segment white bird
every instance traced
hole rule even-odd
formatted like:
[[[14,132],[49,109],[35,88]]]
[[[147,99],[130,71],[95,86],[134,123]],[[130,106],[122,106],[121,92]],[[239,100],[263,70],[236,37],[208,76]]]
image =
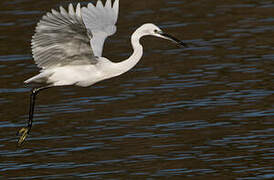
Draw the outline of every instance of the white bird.
[[[76,9],[70,3],[67,12],[62,6],[59,11],[53,10],[42,17],[36,28],[31,44],[34,61],[41,70],[39,74],[26,80],[25,83],[46,83],[47,86],[32,89],[31,93],[28,125],[17,132],[21,135],[18,142],[18,146],[22,144],[27,136],[30,132],[32,126],[35,98],[38,92],[49,87],[58,86],[74,85],[84,87],[90,86],[97,82],[120,75],[128,71],[136,65],[143,55],[143,47],[138,40],[144,36],[151,35],[173,41],[181,45],[186,46],[184,43],[165,33],[161,29],[155,25],[150,23],[144,24],[137,29],[131,36],[131,42],[134,52],[128,59],[117,63],[113,62],[102,56],[102,52],[105,39],[109,36],[113,35],[116,31],[116,23],[118,18],[119,0],[115,0],[113,4],[111,0],[107,0],[105,4],[98,0],[96,6],[91,3],[86,7],[81,7],[78,2]]]

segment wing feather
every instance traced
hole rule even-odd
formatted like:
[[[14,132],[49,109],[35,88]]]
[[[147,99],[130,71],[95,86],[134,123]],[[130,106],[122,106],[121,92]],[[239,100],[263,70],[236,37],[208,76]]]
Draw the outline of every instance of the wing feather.
[[[102,10],[104,8],[103,4],[101,0],[98,0],[96,6],[97,8]]]
[[[109,11],[111,8],[111,0],[107,0],[105,5],[105,9],[106,7]]]
[[[76,12],[72,4],[69,4],[68,11],[67,11],[62,7],[60,7],[60,12],[53,10],[42,17],[36,28],[35,33],[32,39],[32,51],[34,59],[37,65],[42,68],[47,68],[66,65],[71,64],[97,64],[97,59],[94,55],[91,47],[90,42],[92,35],[88,29],[86,28],[81,15],[81,9],[80,4],[76,5]]]
[[[91,3],[88,3],[88,8],[91,9],[96,7]]]

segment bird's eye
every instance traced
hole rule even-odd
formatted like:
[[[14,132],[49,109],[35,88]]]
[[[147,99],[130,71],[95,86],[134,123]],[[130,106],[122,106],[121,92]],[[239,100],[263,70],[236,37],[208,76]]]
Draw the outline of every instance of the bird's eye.
[[[158,30],[156,29],[155,28],[154,33],[158,33]]]

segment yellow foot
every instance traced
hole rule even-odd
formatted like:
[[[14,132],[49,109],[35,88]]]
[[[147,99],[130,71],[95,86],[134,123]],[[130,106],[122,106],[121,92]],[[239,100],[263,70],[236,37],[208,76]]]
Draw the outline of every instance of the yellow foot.
[[[21,135],[18,141],[18,146],[21,146],[24,142],[30,130],[30,128],[28,127],[23,127],[25,128],[21,128],[18,132],[17,135]]]

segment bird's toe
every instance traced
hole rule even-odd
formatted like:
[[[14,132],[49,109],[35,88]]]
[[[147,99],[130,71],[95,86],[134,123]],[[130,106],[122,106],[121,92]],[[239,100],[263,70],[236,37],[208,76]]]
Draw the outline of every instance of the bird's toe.
[[[17,135],[20,135],[18,142],[18,146],[21,146],[24,142],[29,132],[30,128],[28,127],[23,127],[25,128],[21,128],[17,133]]]

